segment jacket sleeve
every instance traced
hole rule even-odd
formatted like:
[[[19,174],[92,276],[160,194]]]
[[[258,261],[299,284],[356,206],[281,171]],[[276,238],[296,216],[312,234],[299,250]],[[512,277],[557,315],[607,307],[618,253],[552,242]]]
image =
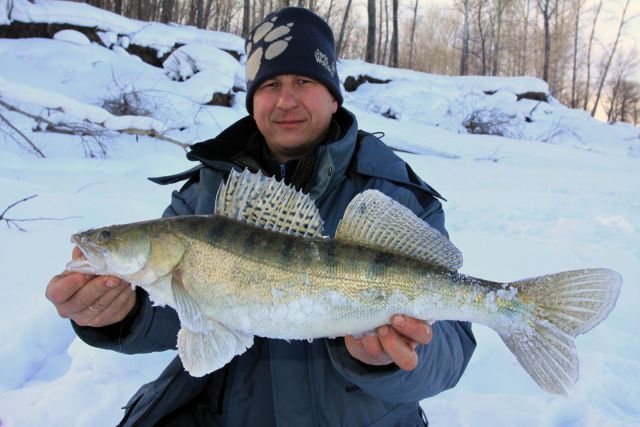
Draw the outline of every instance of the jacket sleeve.
[[[137,299],[135,307],[124,320],[115,324],[103,327],[97,327],[79,326],[71,321],[73,327],[76,333],[83,341],[92,346],[116,351],[121,353],[132,354],[167,350],[176,348],[177,342],[177,334],[180,327],[178,316],[174,309],[167,307],[154,306],[146,292],[140,288],[136,289]],[[197,183],[192,183],[179,191],[173,191],[171,203],[164,212],[163,217],[182,215],[193,213],[193,205],[197,188]]]
[[[413,402],[436,395],[456,385],[467,365],[476,346],[470,323],[454,321],[438,321],[432,325],[433,337],[429,344],[417,346],[419,364],[413,371],[405,371],[394,365],[381,367],[371,366],[364,364],[350,356],[342,340],[328,340],[329,354],[334,367],[349,381],[376,398],[393,402]],[[418,200],[422,208],[419,216],[428,223],[447,235],[444,225],[444,214],[440,202],[432,196],[428,201]]]

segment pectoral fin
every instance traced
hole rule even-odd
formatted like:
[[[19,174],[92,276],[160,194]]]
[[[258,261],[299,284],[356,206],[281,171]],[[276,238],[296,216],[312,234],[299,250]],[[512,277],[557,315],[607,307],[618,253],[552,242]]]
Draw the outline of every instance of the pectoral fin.
[[[179,331],[178,338],[178,349],[181,360],[185,368],[192,376],[199,377],[219,369],[229,362],[235,356],[244,353],[253,343],[253,336],[229,329],[220,323],[210,320],[211,328],[208,332],[193,332],[184,328]]]
[[[182,327],[178,334],[178,352],[184,366],[191,375],[199,377],[214,371],[224,366],[236,355],[241,354],[253,344],[253,336],[227,328],[226,326],[212,319],[209,319],[186,289],[182,281],[180,270],[173,273],[171,281],[171,287],[177,311]]]
[[[177,312],[182,326],[183,326],[194,332],[207,332],[211,327],[206,316],[197,303],[184,287],[180,271],[178,270],[172,274],[171,287],[175,304],[175,308]]]

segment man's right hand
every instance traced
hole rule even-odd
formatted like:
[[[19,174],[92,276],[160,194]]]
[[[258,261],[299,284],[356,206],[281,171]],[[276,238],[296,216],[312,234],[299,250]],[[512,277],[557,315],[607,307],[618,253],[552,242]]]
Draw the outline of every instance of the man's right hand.
[[[45,296],[53,303],[61,317],[70,319],[80,326],[87,326],[98,327],[110,325],[122,321],[133,308],[136,302],[136,293],[127,282],[113,276],[98,276],[72,272],[64,272],[53,277],[47,286]],[[77,247],[73,249],[72,259],[80,259],[83,255]]]

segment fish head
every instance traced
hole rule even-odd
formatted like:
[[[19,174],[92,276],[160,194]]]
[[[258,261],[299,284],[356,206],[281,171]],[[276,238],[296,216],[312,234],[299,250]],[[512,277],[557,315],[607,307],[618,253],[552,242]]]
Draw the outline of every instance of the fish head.
[[[121,225],[99,228],[78,233],[71,235],[71,242],[77,245],[84,255],[84,259],[73,260],[67,266],[67,270],[92,274],[107,274],[125,278],[142,270],[145,266],[149,257],[151,245],[151,239],[149,233],[144,227],[128,225]]]

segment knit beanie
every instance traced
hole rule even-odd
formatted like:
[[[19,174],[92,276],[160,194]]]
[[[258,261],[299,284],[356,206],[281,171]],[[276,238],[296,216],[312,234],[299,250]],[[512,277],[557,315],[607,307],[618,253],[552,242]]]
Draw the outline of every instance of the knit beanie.
[[[343,101],[336,65],[334,36],[331,29],[321,17],[307,9],[298,7],[287,7],[266,16],[252,31],[247,38],[245,48],[247,57],[246,68],[246,83],[247,87],[246,106],[249,113],[253,113],[253,96],[257,88],[266,80],[284,74],[294,74],[309,77],[323,84],[341,105]]]

